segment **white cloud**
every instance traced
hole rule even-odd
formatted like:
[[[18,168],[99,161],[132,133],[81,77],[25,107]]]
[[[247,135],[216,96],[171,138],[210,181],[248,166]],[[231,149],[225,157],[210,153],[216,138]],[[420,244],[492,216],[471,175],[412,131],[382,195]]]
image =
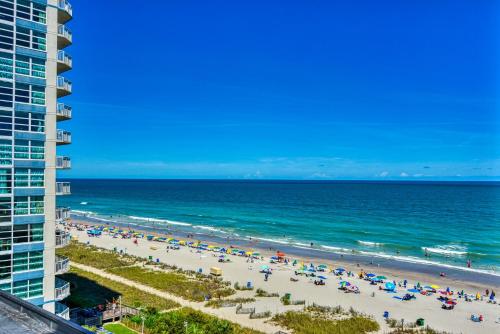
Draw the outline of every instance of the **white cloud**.
[[[410,175],[405,172],[401,172],[400,177],[407,177]]]
[[[377,176],[382,177],[386,177],[390,174],[389,173],[388,171],[384,171],[382,172]]]

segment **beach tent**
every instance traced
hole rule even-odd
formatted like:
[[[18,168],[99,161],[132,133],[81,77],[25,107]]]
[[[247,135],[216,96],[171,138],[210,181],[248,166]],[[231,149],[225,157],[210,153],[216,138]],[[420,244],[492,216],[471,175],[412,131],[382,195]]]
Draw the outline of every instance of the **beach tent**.
[[[394,291],[396,287],[394,283],[390,282],[386,282],[388,283],[385,283],[385,286],[386,290],[390,291]]]

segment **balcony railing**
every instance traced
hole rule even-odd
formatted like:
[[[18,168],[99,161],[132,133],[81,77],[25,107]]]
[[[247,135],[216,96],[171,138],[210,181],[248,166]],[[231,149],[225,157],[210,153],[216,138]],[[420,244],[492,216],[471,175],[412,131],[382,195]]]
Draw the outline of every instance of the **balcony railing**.
[[[66,120],[71,119],[72,115],[72,107],[69,106],[63,103],[58,103],[57,106],[56,112],[57,120]]]
[[[66,0],[59,0],[58,3],[58,10],[59,8],[58,17],[58,22],[61,23],[65,23],[71,19],[73,15],[72,9],[72,5]]]
[[[58,49],[62,49],[72,44],[72,32],[63,24],[59,24],[58,29],[57,37]]]
[[[55,314],[67,320],[71,319],[70,318],[69,313],[69,308],[65,305],[61,303],[57,302],[55,304]]]
[[[70,262],[68,257],[60,256],[56,255],[55,272],[56,276],[57,275],[63,274],[69,271],[69,264]]]
[[[70,209],[65,207],[60,207],[56,208],[56,222],[61,223],[65,221],[70,219]]]
[[[55,279],[55,300],[62,300],[66,298],[70,295],[70,283],[64,280],[57,277]]]
[[[69,233],[65,231],[60,230],[56,230],[56,248],[60,248],[65,246],[69,244],[71,239],[71,237]]]
[[[72,57],[68,55],[68,53],[63,50],[59,50],[57,56],[57,73],[59,74],[66,71],[70,70],[72,67]]]
[[[62,145],[71,144],[71,132],[63,130],[57,130],[56,141],[56,142],[58,145]]]
[[[67,195],[71,194],[71,190],[70,183],[68,182],[56,182],[56,195]]]
[[[59,169],[70,169],[71,167],[71,158],[67,157],[60,156],[56,157],[56,168]]]
[[[65,78],[61,76],[58,76],[57,79],[57,97],[61,97],[66,96],[72,93],[72,82]]]

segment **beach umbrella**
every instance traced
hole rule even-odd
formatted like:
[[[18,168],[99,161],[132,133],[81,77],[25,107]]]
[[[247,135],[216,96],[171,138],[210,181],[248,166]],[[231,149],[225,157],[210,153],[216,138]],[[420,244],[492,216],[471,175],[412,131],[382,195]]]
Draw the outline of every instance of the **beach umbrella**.
[[[326,280],[327,278],[328,277],[322,276],[318,276],[319,279]]]
[[[317,271],[313,268],[309,268],[308,271],[310,272],[314,272]]]
[[[380,280],[384,280],[388,278],[384,276],[376,276],[376,279]]]
[[[268,270],[269,268],[270,267],[266,265],[262,265],[261,268],[261,270]]]
[[[342,281],[338,283],[340,284],[339,285],[343,286],[341,287],[346,287],[351,285],[351,283],[346,281]]]
[[[278,251],[277,254],[278,257],[285,257],[285,253],[281,252]]]
[[[434,285],[436,284],[430,286],[431,288],[436,290],[440,288],[440,286],[438,285]]]
[[[385,282],[385,286],[387,290],[391,290],[391,291],[395,289],[396,285],[395,287],[394,283],[390,282],[387,282],[386,284]]]
[[[272,255],[271,260],[278,260],[278,257],[277,256],[273,256]]]
[[[366,277],[371,278],[371,277],[375,277],[376,275],[372,273],[368,273],[370,274],[366,274]]]
[[[345,269],[341,267],[338,268],[334,270],[341,272],[345,271]]]
[[[409,289],[406,291],[414,293],[418,293],[420,291],[417,289]]]
[[[326,269],[327,267],[327,265],[323,264],[321,264],[317,267],[319,268]]]

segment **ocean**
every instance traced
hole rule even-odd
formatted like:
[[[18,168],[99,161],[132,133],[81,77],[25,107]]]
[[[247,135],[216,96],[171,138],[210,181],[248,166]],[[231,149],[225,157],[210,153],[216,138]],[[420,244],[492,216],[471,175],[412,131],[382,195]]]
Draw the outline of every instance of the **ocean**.
[[[91,216],[95,221],[126,224],[132,228],[149,227],[166,227],[175,232],[195,233],[248,240],[260,240],[264,243],[301,249],[312,249],[326,252],[352,254],[417,263],[437,263],[452,267],[466,267],[467,260],[471,259],[473,270],[500,274],[500,183],[489,182],[377,182],[345,181],[229,181],[199,180],[102,180],[76,179],[71,181],[72,195],[58,198],[58,206],[70,206],[76,216]]]

